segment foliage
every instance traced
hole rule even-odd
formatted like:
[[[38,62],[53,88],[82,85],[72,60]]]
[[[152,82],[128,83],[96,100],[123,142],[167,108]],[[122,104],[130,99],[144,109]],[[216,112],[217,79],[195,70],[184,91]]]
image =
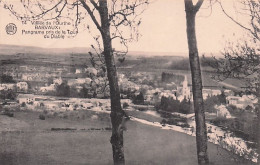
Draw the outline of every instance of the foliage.
[[[0,83],[15,83],[16,82],[13,78],[12,76],[4,74],[3,73],[0,77]]]
[[[218,118],[210,120],[210,122],[217,126],[221,127],[221,128],[232,132],[237,137],[239,137],[247,141],[251,141],[256,142],[257,123],[257,119],[256,118],[252,119],[254,120],[246,118],[243,116],[242,116],[239,118],[230,119]]]
[[[69,88],[69,95],[66,97],[70,96],[68,97],[75,97],[73,98],[78,97],[79,97],[79,93],[76,88],[72,86],[72,87]]]
[[[162,96],[161,100],[161,104],[156,108],[159,109],[160,109],[164,111],[171,112],[179,112],[179,108],[180,102],[181,101],[175,100],[174,99],[170,97],[171,98],[168,98],[164,96]]]
[[[221,95],[213,96],[212,96],[208,98],[204,101],[204,107],[206,112],[210,112],[211,113],[216,112],[216,110],[214,106],[217,105],[226,104],[226,96],[222,93]]]
[[[68,84],[63,83],[59,85],[58,85],[56,89],[56,92],[57,96],[69,97],[70,95],[70,86],[66,85]]]
[[[129,104],[126,102],[123,103],[123,106],[124,110],[125,108],[129,107]]]
[[[39,117],[40,120],[45,120],[45,115],[44,114],[40,114]]]
[[[135,104],[139,104],[143,105],[144,103],[144,97],[142,92],[140,92],[137,96],[133,98],[133,103]]]
[[[84,86],[83,87],[80,91],[79,96],[83,98],[90,98],[91,96],[89,93],[89,89]]]
[[[175,112],[187,114],[192,113],[192,109],[191,102],[189,100],[185,99],[180,102],[179,100],[176,100],[171,97],[168,97],[162,96],[161,101],[161,103],[155,107],[157,110],[161,110],[167,112]],[[167,114],[165,114],[166,116],[164,117],[167,117]]]
[[[1,90],[0,93],[0,98],[5,100],[6,99],[15,100],[17,96],[16,92],[10,89],[6,90]]]
[[[222,5],[221,1],[218,1],[223,12],[229,19],[245,30],[247,37],[241,39],[236,42],[227,42],[226,46],[222,52],[224,58],[220,59],[216,59],[217,63],[216,67],[216,71],[218,75],[215,78],[219,80],[223,80],[227,78],[232,78],[243,79],[247,81],[247,90],[259,97],[260,89],[260,61],[259,56],[260,58],[259,49],[260,39],[259,35],[260,21],[259,23],[260,16],[259,12],[260,6],[260,2],[258,1],[244,0],[239,1],[241,8],[237,9],[237,13],[241,14],[244,17],[248,20],[249,24],[242,24],[239,20],[235,19],[229,15]]]
[[[210,121],[211,122],[215,125],[218,126],[222,127],[222,128],[230,131],[234,133],[235,136],[240,137],[246,140],[256,142],[257,128],[257,113],[251,112],[244,109],[240,109],[232,105],[228,105],[227,108],[231,115],[235,117],[235,118],[228,119],[222,118],[217,118]]]
[[[53,84],[53,78],[51,77],[47,79],[47,82],[48,86],[52,84]]]
[[[187,114],[191,113],[191,104],[190,100],[187,100],[185,99],[181,101],[179,105],[179,112],[182,113]]]
[[[9,111],[4,111],[3,115],[5,115],[9,117],[14,117],[14,113]]]
[[[26,107],[26,103],[24,102],[22,102],[21,107]]]

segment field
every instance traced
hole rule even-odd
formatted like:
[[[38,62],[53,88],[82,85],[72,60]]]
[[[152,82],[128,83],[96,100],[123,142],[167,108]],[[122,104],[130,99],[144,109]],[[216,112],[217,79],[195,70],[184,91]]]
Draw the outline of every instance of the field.
[[[78,164],[112,164],[112,153],[111,146],[109,141],[111,133],[111,125],[109,119],[109,114],[105,113],[98,113],[89,111],[79,112],[69,112],[65,115],[50,116],[43,120],[38,119],[40,112],[23,111],[21,112],[15,112],[14,118],[0,115],[0,126],[1,130],[0,143],[0,164],[10,165],[17,164],[38,165],[45,164],[51,165],[58,164]],[[125,156],[127,164],[165,164],[188,165],[196,164],[196,151],[195,138],[185,134],[141,124],[130,120],[127,124],[127,130],[124,135]],[[209,155],[211,163],[215,165],[234,164],[252,164],[247,162],[214,145],[209,142]],[[147,120],[154,121],[158,120],[158,117],[154,117],[142,114],[142,112],[135,112],[131,114],[137,117],[145,117]],[[53,131],[52,128],[67,128],[68,130]]]

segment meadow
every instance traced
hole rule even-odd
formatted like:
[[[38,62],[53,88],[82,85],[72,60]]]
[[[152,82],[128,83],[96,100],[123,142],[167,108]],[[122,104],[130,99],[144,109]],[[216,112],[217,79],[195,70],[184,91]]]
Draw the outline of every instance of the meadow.
[[[26,165],[45,164],[51,165],[58,164],[74,164],[78,165],[89,164],[112,164],[112,149],[109,141],[111,134],[111,125],[108,113],[99,113],[91,111],[76,111],[61,113],[54,115],[50,115],[44,120],[40,120],[39,115],[43,112],[21,111],[14,112],[14,117],[0,115],[0,125],[1,129],[0,144],[0,162],[5,165],[28,164]],[[124,134],[124,145],[126,161],[127,164],[164,164],[191,165],[197,163],[196,154],[196,148],[195,137],[174,131],[166,130],[132,121],[128,121],[126,125],[127,129]],[[230,153],[211,143],[208,145],[211,164],[218,165],[252,164],[252,163]],[[138,117],[142,117],[147,120],[154,121],[162,120],[159,118],[146,115],[137,111],[129,114]]]

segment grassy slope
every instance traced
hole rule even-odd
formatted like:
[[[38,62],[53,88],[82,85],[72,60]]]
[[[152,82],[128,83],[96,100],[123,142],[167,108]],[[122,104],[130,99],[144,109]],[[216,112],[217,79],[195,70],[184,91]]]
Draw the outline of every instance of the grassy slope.
[[[88,128],[101,128],[110,127],[110,120],[104,118],[104,113],[98,120],[89,118],[94,115],[99,115],[94,112],[86,112],[86,119],[72,119],[48,118],[43,121],[38,119],[39,113],[25,112],[16,112],[15,117],[10,120],[16,121],[9,123],[9,127],[11,127],[15,130],[23,130],[23,132],[16,131],[8,132],[1,132],[0,141],[0,164],[10,165],[23,164],[29,165],[42,164],[54,165],[55,164],[106,164],[112,164],[112,150],[109,142],[111,131],[61,131],[57,132],[49,131],[53,127],[63,127]],[[196,157],[195,138],[178,132],[163,130],[131,121],[127,122],[127,130],[124,135],[125,143],[125,155],[127,164],[168,164],[185,165],[196,164]],[[209,153],[210,159],[215,165],[220,164],[237,164],[232,159],[228,152],[219,148],[215,145],[209,143]],[[6,120],[7,116],[0,116],[2,122]],[[19,122],[28,124],[23,124],[23,127],[19,126]],[[240,164],[251,164],[244,162],[240,162]],[[139,116],[136,112],[135,116]],[[5,126],[8,126],[7,121]]]

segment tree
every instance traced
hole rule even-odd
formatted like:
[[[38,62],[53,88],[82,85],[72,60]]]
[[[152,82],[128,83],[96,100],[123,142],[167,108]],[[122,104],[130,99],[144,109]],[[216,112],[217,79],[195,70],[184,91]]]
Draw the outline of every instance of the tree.
[[[89,89],[84,86],[83,87],[80,91],[79,95],[81,96],[79,97],[85,98],[89,98],[90,94],[89,96]]]
[[[179,107],[180,110],[178,110],[182,113],[187,114],[191,113],[191,106],[190,108],[191,104],[190,100],[187,100],[186,98],[180,102]]]
[[[15,81],[12,76],[4,74],[0,76],[0,83],[15,83]]]
[[[196,4],[194,5],[192,1],[193,0],[184,0],[185,4],[186,18],[187,32],[187,36],[189,52],[189,56],[190,64],[192,79],[192,89],[193,93],[194,109],[195,113],[196,129],[196,135],[197,151],[198,163],[201,164],[208,164],[209,162],[207,151],[207,130],[205,120],[204,106],[202,92],[202,82],[200,65],[197,45],[195,27],[195,20],[196,14],[199,10],[203,2],[203,0],[198,0]]]
[[[159,106],[157,106],[157,110],[161,109],[162,111],[171,112],[180,112],[180,101],[176,100],[171,97],[167,97],[163,96],[161,98],[161,102]]]
[[[77,35],[79,24],[82,23],[86,16],[89,16],[95,28],[93,31],[97,29],[100,35],[93,37],[97,42],[98,48],[93,45],[90,46],[95,50],[96,58],[95,58],[93,53],[89,53],[91,57],[92,66],[102,68],[105,64],[110,88],[111,110],[112,133],[111,140],[114,164],[125,164],[123,145],[123,133],[122,124],[125,114],[125,113],[122,109],[120,101],[120,93],[118,83],[117,70],[115,64],[114,55],[124,56],[128,50],[127,43],[132,41],[138,39],[138,27],[141,22],[138,16],[143,13],[144,9],[140,7],[148,4],[148,0],[124,0],[120,1],[114,0],[109,1],[105,0],[100,0],[96,1],[92,0],[72,0],[74,1],[63,0],[51,1],[51,3],[43,1],[39,3],[38,1],[21,0],[21,3],[28,12],[20,14],[16,11],[13,4],[7,5],[11,2],[5,2],[4,7],[8,10],[20,20],[25,21],[43,19],[52,20],[67,19],[72,20],[75,27],[75,32]],[[115,51],[112,46],[112,41],[119,41],[125,49],[125,51]],[[126,31],[128,27],[130,31],[127,36],[123,31]],[[88,24],[84,27],[90,31],[90,25]],[[102,40],[102,44],[98,41]]]
[[[9,89],[7,90],[1,90],[0,93],[0,99],[7,100],[5,99],[15,100],[17,96],[16,97],[16,92],[13,90]]]
[[[70,96],[70,86],[66,85],[68,84],[63,83],[59,85],[58,85],[56,89],[57,95],[57,96],[68,97]]]
[[[258,99],[256,107],[256,112],[258,120],[257,129],[258,130],[257,137],[257,141],[258,159],[258,163],[260,159],[260,96],[260,56],[259,49],[260,39],[259,35],[260,35],[260,0],[241,0],[237,2],[241,8],[235,12],[240,14],[244,17],[248,17],[248,23],[243,23],[238,20],[233,18],[225,9],[220,0],[218,2],[221,7],[224,14],[232,21],[237,25],[244,29],[247,34],[247,38],[244,38],[235,43],[229,41],[228,43],[222,52],[224,58],[216,59],[218,65],[215,65],[217,74],[214,78],[220,81],[222,81],[228,78],[234,78],[247,81],[247,85],[246,90],[255,95]]]
[[[144,103],[144,97],[142,92],[140,92],[135,98],[134,96],[133,103],[135,104],[139,104],[143,105]]]

